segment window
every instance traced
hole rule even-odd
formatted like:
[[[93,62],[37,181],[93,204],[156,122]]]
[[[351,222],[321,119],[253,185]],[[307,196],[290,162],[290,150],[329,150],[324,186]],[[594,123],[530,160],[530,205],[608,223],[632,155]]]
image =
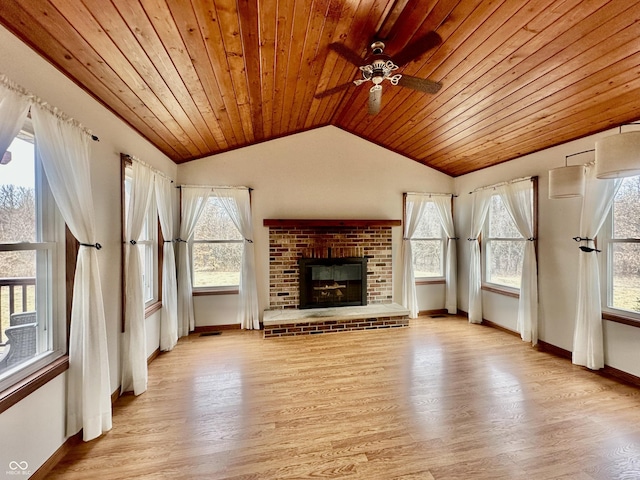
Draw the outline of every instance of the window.
[[[607,220],[602,228],[603,250],[607,254],[600,257],[606,264],[602,270],[606,276],[606,280],[602,282],[604,290],[604,303],[606,309],[619,311],[624,315],[640,319],[640,175],[623,179],[620,187],[614,199],[613,205]]]
[[[418,224],[415,232],[411,239],[413,257],[414,275],[416,279],[433,278],[443,277],[444,253],[444,232],[442,228],[439,215],[433,202],[429,202],[425,204],[423,216]]]
[[[157,207],[155,201],[151,201],[148,210],[142,232],[137,244],[141,251],[141,255],[143,279],[143,291],[146,306],[158,300],[158,290],[157,286],[158,272],[158,224]]]
[[[159,292],[159,266],[162,263],[159,261],[158,236],[159,223],[157,211],[157,206],[155,201],[152,197],[145,218],[143,228],[140,237],[137,241],[137,246],[140,251],[141,268],[143,279],[143,291],[145,302],[145,306],[150,306],[158,302],[160,297]],[[125,161],[124,202],[124,208],[123,223],[125,220],[128,209],[132,178],[132,170],[130,162]],[[124,239],[125,242],[131,239]]]
[[[227,289],[239,286],[240,274],[244,239],[216,196],[210,196],[204,209],[195,227],[192,251],[192,277],[194,289],[209,289],[214,288]]]
[[[0,162],[0,391],[42,368],[66,352],[65,277],[65,238],[64,223],[56,207],[42,170],[30,124],[26,125],[25,130],[16,137]]]
[[[485,283],[519,290],[521,281],[522,262],[524,253],[525,240],[518,231],[499,194],[495,194],[491,198],[487,217],[485,221],[483,234],[484,256],[484,279]]]

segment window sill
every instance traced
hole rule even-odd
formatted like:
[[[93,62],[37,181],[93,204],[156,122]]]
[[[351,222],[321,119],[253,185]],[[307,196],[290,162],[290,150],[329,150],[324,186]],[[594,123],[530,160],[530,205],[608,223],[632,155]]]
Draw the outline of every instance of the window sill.
[[[64,355],[26,378],[18,382],[0,393],[0,414],[23,399],[65,371],[69,368],[69,359],[68,355]]]
[[[619,314],[616,314],[608,312],[602,312],[602,319],[631,326],[640,328],[640,320],[639,320]]]
[[[444,284],[446,283],[445,279],[439,278],[430,279],[428,278],[419,278],[415,280],[415,284],[418,285],[427,285]]]
[[[162,302],[160,301],[154,302],[156,303],[151,304],[145,308],[145,318],[147,318],[156,312],[162,309]]]
[[[239,288],[235,286],[229,287],[214,287],[206,288],[194,289],[192,293],[193,297],[198,296],[223,295],[235,295],[239,294]]]
[[[480,290],[482,290],[514,298],[520,298],[520,296],[519,292],[515,291],[492,286],[483,285]]]

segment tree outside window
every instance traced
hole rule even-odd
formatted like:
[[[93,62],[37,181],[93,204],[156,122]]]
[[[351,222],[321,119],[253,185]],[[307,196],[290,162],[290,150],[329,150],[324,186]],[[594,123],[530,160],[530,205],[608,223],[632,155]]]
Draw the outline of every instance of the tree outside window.
[[[414,270],[415,279],[426,278],[443,277],[444,253],[444,234],[434,202],[430,202],[425,205],[424,213],[411,239]]]
[[[239,286],[240,274],[244,239],[216,196],[210,196],[194,230],[192,253],[192,265],[193,285],[194,289]]]
[[[620,187],[614,199],[612,210],[608,222],[608,229],[604,229],[604,239],[607,245],[606,252],[607,268],[603,269],[607,272],[606,284],[608,288],[606,305],[611,308],[631,312],[640,313],[640,175],[623,179]]]
[[[12,243],[34,243],[36,239],[36,215],[34,149],[33,140],[23,134],[14,140],[10,146],[4,164],[0,165],[0,176],[2,183],[0,187],[0,242],[5,245],[0,254],[0,343],[7,343],[6,329],[10,327],[10,315],[24,311],[35,311],[36,250],[19,250],[11,248]]]
[[[143,282],[143,290],[145,305],[148,306],[159,301],[160,296],[159,279],[159,266],[158,229],[158,219],[156,200],[152,198],[145,217],[141,235],[136,244],[139,249]],[[125,162],[124,197],[123,223],[129,208],[129,202],[132,179],[132,170],[130,162]]]
[[[0,163],[0,391],[47,364],[64,353],[66,346],[66,318],[64,311],[64,273],[64,225],[47,186],[36,152],[35,138],[28,130],[20,133],[13,141]]]
[[[484,230],[483,239],[485,258],[485,283],[516,289],[520,289],[521,279],[522,263],[524,252],[525,240],[518,231],[499,194],[497,194],[492,196]]]

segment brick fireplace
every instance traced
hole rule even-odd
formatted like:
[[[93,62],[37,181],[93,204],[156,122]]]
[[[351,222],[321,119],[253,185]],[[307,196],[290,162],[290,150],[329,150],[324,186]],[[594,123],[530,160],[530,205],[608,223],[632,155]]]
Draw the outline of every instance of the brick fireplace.
[[[270,260],[269,303],[271,309],[295,309],[300,307],[300,276],[299,261],[303,258],[325,258],[366,257],[367,304],[380,304],[392,302],[393,295],[392,274],[392,226],[400,225],[399,221],[336,221],[303,221],[265,220],[265,225],[269,226],[269,250]]]
[[[355,330],[384,329],[409,326],[409,311],[393,302],[392,227],[402,225],[400,220],[267,220],[263,224],[269,227],[270,301],[269,309],[264,312],[264,338],[343,332]],[[311,289],[327,296],[327,307],[319,308],[300,309],[300,285],[310,282],[304,275],[304,270],[308,264],[319,266],[320,272]],[[353,280],[359,278],[354,273],[354,264],[362,265],[360,276],[364,275],[362,298],[355,306],[349,301],[341,305],[337,298],[343,296],[350,299]],[[329,270],[333,272],[328,280],[324,278]],[[317,297],[314,302],[324,304]],[[301,264],[303,269],[303,277],[300,273]]]

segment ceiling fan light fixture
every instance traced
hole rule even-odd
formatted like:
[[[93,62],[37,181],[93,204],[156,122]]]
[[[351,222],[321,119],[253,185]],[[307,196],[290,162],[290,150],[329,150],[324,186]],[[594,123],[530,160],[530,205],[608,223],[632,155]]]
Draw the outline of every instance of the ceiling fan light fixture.
[[[600,179],[613,179],[634,176],[640,174],[640,131],[632,131],[606,137],[596,141],[595,152],[596,150],[596,177]]]
[[[389,80],[392,85],[398,85],[398,83],[402,77],[402,75],[400,74],[396,74],[396,75],[389,77]]]

